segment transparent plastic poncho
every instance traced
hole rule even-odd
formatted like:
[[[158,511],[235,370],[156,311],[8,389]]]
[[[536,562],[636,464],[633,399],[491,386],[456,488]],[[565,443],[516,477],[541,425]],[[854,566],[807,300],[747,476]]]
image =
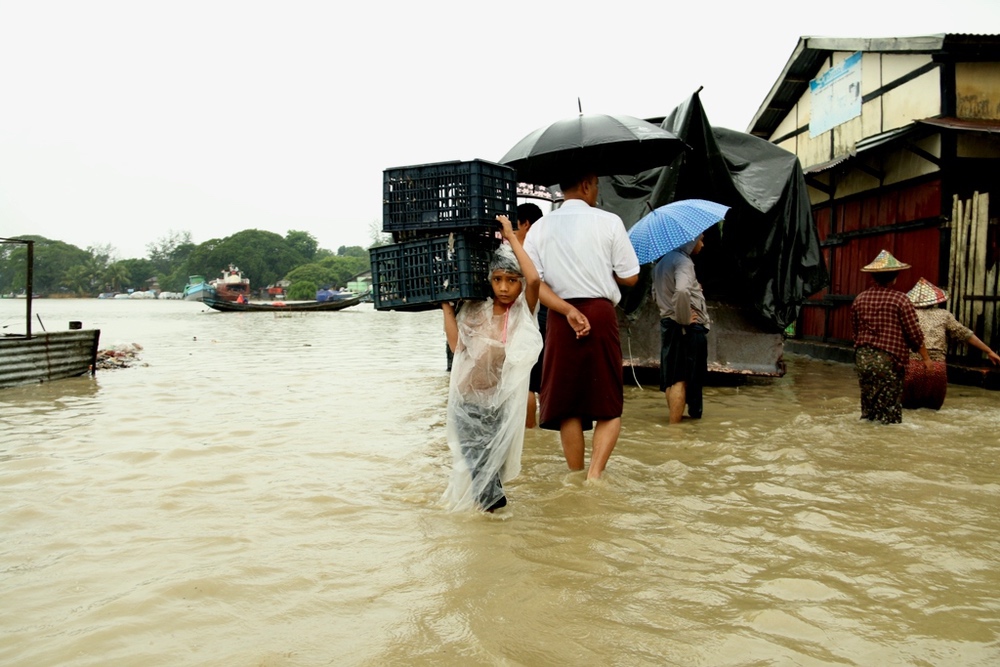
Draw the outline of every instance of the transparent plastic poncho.
[[[447,418],[447,440],[453,456],[453,468],[444,499],[450,510],[489,509],[505,495],[501,484],[519,475],[524,433],[529,375],[542,347],[542,339],[537,325],[536,314],[530,311],[522,292],[504,315],[493,315],[493,299],[464,303],[457,314],[458,338],[451,371]]]

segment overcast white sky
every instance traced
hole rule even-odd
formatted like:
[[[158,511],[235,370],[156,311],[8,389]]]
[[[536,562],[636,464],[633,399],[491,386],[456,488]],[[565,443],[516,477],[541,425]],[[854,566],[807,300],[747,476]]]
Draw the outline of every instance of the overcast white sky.
[[[784,0],[679,2],[667,0],[598,3],[536,0],[387,2],[207,0],[188,1],[0,0],[0,238],[35,233],[82,247],[112,243],[121,258],[146,256],[146,245],[173,232],[189,231],[196,244],[252,227],[284,234],[290,229],[309,231],[324,248],[371,244],[370,224],[380,224],[382,173],[385,168],[447,160],[498,159],[529,131],[575,113],[579,96],[585,112],[663,116],[703,85],[702,99],[712,124],[744,131],[802,36],[858,37],[1000,32],[1000,0],[911,1],[847,0],[827,4]]]

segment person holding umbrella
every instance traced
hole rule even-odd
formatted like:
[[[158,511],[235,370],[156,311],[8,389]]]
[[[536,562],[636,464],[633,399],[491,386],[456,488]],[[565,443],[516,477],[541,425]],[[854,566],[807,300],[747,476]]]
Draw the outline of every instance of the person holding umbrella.
[[[597,209],[598,177],[593,169],[581,175],[559,179],[565,200],[563,205],[539,219],[525,239],[525,251],[537,268],[542,280],[540,295],[542,303],[549,309],[543,357],[540,424],[543,429],[558,430],[566,462],[571,470],[583,470],[585,457],[584,432],[593,428],[592,449],[587,479],[594,480],[602,476],[620,433],[623,404],[622,355],[615,307],[621,298],[619,285],[632,286],[638,282],[639,263],[620,216]]]
[[[637,222],[629,231],[629,238],[641,263],[656,262],[653,275],[653,288],[661,318],[660,388],[665,394],[671,425],[682,421],[685,403],[691,418],[701,419],[703,411],[702,390],[707,372],[709,317],[705,298],[697,278],[692,258],[704,248],[704,231],[723,220],[730,207],[704,199],[686,199],[669,203],[654,210]]]
[[[655,265],[653,277],[653,290],[660,313],[661,347],[660,372],[660,390],[665,392],[670,424],[681,423],[686,403],[690,418],[701,419],[703,412],[703,388],[707,371],[707,335],[711,324],[703,291],[697,279],[693,259],[704,247],[704,234],[699,234],[698,238],[666,254]]]
[[[639,264],[620,217],[597,209],[598,176],[632,174],[670,164],[687,147],[676,135],[654,124],[631,116],[583,113],[578,100],[579,115],[534,130],[513,146],[499,162],[516,169],[519,181],[544,186],[559,183],[566,203],[537,221],[525,240],[525,249],[542,276],[541,301],[549,309],[543,358],[540,420],[542,428],[558,429],[567,464],[572,471],[584,469],[584,430],[594,429],[589,479],[600,479],[619,436],[623,404],[622,355],[615,307],[621,299],[619,285],[633,286],[638,282]]]

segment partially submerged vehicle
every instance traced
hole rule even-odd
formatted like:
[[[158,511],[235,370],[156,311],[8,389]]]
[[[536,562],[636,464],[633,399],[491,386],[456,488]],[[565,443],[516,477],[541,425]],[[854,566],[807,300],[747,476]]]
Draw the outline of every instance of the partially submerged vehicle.
[[[748,376],[780,376],[784,374],[783,354],[784,330],[795,322],[804,301],[829,283],[800,162],[794,154],[750,134],[710,126],[697,92],[665,118],[651,120],[683,139],[689,148],[670,165],[633,176],[602,177],[598,207],[617,213],[629,228],[653,209],[676,200],[698,198],[717,202],[730,207],[725,220],[705,232],[705,249],[694,258],[697,274],[705,293],[712,322],[709,337],[709,372]],[[660,354],[659,310],[651,293],[652,263],[642,266],[639,283],[624,294],[619,308],[624,364],[635,369],[658,370]]]

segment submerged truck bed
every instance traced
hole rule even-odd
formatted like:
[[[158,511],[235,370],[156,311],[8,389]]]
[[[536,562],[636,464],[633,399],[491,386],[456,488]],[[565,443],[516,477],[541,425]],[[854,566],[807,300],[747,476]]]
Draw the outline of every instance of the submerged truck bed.
[[[731,304],[707,301],[709,315],[712,321],[708,337],[708,369],[710,373],[730,376],[781,377],[786,372],[783,360],[784,334],[763,331],[753,323],[744,310]],[[660,371],[660,343],[659,312],[653,300],[647,300],[635,312],[627,316],[619,310],[619,316],[624,366],[645,371],[648,378],[650,371]]]

